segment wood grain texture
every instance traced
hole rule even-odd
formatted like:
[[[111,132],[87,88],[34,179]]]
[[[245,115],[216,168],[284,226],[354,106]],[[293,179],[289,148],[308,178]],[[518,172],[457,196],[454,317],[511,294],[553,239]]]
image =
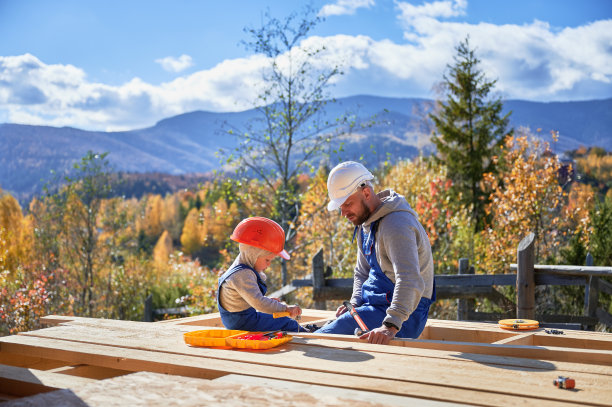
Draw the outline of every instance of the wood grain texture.
[[[218,313],[161,323],[155,323],[52,316],[47,319],[54,326],[0,339],[0,356],[10,361],[26,354],[31,362],[55,361],[56,366],[50,374],[100,375],[123,375],[94,383],[114,381],[129,394],[140,389],[124,372],[144,372],[181,376],[176,380],[165,377],[169,388],[184,385],[183,379],[206,379],[221,382],[236,378],[239,386],[256,386],[265,381],[275,380],[279,394],[310,393],[302,390],[318,388],[335,397],[359,390],[373,396],[368,402],[376,403],[376,395],[386,405],[392,405],[391,400],[403,400],[407,405],[420,404],[414,400],[432,403],[498,406],[533,405],[541,406],[574,405],[606,406],[612,401],[612,349],[612,334],[565,331],[564,335],[547,335],[541,330],[522,332],[503,331],[494,324],[431,320],[419,340],[393,340],[392,346],[372,345],[353,336],[337,335],[299,334],[288,344],[264,351],[189,347],[183,342],[183,333],[215,324],[219,319]],[[559,374],[576,379],[576,391],[560,390],[551,384]],[[329,317],[330,311],[304,310],[313,318]],[[336,399],[327,404],[308,401],[315,405],[335,405]],[[73,393],[79,401],[85,396]]]

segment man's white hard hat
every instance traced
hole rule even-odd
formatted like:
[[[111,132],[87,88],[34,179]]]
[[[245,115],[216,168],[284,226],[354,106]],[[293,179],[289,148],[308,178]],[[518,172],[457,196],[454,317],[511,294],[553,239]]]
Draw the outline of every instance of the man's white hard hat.
[[[330,171],[327,182],[327,187],[330,201],[327,207],[329,211],[337,210],[348,198],[352,194],[367,181],[371,180],[375,177],[361,164],[353,161],[347,161],[339,164]]]

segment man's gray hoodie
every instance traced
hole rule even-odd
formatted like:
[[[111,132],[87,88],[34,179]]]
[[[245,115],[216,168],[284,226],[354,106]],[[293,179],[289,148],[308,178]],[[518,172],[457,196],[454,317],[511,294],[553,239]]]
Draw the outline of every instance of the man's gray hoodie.
[[[434,271],[432,253],[428,236],[419,221],[416,213],[407,202],[404,197],[391,190],[386,190],[377,194],[382,203],[361,226],[367,236],[373,222],[380,219],[377,226],[375,251],[377,260],[383,272],[395,285],[392,301],[383,322],[389,322],[399,327],[406,321],[417,306],[421,297],[432,298]],[[353,294],[350,302],[356,305],[361,305],[363,301],[361,297],[363,283],[368,278],[370,266],[359,248],[354,277]],[[360,249],[362,243],[359,236],[358,242]]]

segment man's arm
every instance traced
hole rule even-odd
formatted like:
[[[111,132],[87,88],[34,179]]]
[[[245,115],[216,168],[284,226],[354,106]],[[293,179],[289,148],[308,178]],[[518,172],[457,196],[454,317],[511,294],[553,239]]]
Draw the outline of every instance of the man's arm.
[[[420,272],[420,265],[418,253],[418,242],[419,236],[415,226],[410,223],[410,214],[390,214],[388,219],[381,226],[380,233],[382,254],[391,265],[395,279],[395,286],[392,301],[387,311],[387,315],[383,322],[389,323],[397,327],[401,327],[404,321],[408,319],[417,306],[425,288],[424,280]]]

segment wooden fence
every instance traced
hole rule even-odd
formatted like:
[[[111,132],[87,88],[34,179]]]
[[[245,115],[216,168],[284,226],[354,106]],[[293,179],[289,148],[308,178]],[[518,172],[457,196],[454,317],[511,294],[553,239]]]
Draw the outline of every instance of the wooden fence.
[[[515,318],[536,319],[545,326],[552,327],[558,326],[570,328],[592,329],[598,321],[612,328],[612,315],[598,305],[599,294],[603,292],[612,296],[612,285],[600,277],[612,277],[612,267],[594,267],[592,257],[588,254],[585,266],[551,266],[534,264],[534,235],[532,232],[520,242],[517,252],[517,263],[509,265],[511,270],[516,270],[516,274],[474,274],[474,268],[469,266],[469,260],[464,258],[459,260],[458,275],[435,275],[437,299],[457,299],[457,320],[495,321],[506,318]],[[314,309],[326,309],[326,300],[346,300],[352,296],[353,278],[329,278],[332,269],[324,265],[322,248],[313,257],[311,275],[304,279],[293,280],[292,284],[284,287],[269,296],[281,297],[301,287],[313,286]],[[539,285],[576,285],[585,287],[584,311],[582,315],[536,314],[535,300],[536,292],[535,287]],[[474,312],[474,298],[486,298],[507,308],[512,307],[511,311],[503,313]],[[516,303],[509,300],[494,287],[497,286],[516,286]]]

